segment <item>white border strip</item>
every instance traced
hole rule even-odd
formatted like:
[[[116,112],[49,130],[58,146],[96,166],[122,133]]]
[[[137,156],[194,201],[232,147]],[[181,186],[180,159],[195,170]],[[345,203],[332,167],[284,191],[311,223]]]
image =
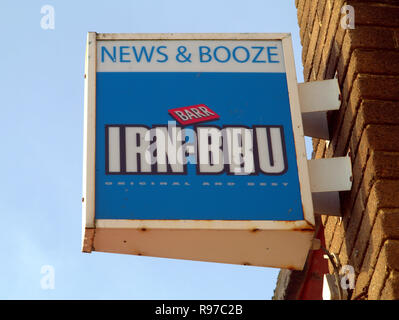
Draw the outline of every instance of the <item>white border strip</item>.
[[[310,184],[309,172],[306,151],[305,142],[299,98],[294,56],[291,37],[290,34],[282,39],[283,45],[284,58],[286,67],[286,71],[291,113],[292,122],[294,137],[299,180],[304,218],[310,225],[314,226],[315,224],[313,207]]]
[[[96,134],[95,130],[96,116],[96,33],[90,32],[87,36],[87,40],[85,66],[85,84],[84,117],[83,170],[82,214],[83,224],[84,228],[95,228],[95,142]]]
[[[309,230],[309,224],[305,221],[254,221],[256,220],[248,221],[216,220],[128,220],[122,219],[118,220],[104,219],[98,219],[96,222],[96,227],[101,228],[124,229],[122,228],[133,229],[203,229],[226,230],[246,230],[254,232],[258,230]]]
[[[281,40],[286,37],[290,37],[290,33],[197,33],[199,34],[193,33],[136,33],[97,33],[97,41],[106,40]]]

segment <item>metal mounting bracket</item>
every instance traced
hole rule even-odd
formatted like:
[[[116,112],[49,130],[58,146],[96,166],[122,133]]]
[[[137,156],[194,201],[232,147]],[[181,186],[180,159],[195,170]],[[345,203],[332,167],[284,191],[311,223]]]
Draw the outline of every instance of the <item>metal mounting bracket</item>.
[[[346,191],[351,189],[352,182],[352,177],[351,162],[349,157],[314,159],[308,161],[309,170],[314,212],[318,214],[341,216],[341,212],[339,195],[339,191]],[[307,136],[329,140],[331,139],[327,118],[327,112],[339,109],[341,104],[340,91],[338,80],[335,78],[327,80],[307,82],[298,84],[298,90],[302,116],[304,133]]]
[[[350,157],[339,157],[335,158],[330,158],[314,159],[308,160],[309,173],[310,177],[310,181],[313,203],[315,213],[318,214],[341,216],[339,195],[338,191],[347,191],[351,189],[352,183],[352,170]]]
[[[336,78],[327,80],[308,82],[298,84],[298,90],[302,116],[304,133],[307,136],[329,140],[330,136],[327,118],[327,111],[338,110],[341,104],[340,95],[340,90],[338,81]]]

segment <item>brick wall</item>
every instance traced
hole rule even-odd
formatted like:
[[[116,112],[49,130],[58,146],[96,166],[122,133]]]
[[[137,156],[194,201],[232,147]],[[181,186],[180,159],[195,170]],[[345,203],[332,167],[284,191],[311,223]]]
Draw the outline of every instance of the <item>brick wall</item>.
[[[325,230],[325,244],[330,253],[338,253],[342,264],[352,265],[356,273],[356,286],[351,299],[399,299],[399,0],[370,1],[318,0],[295,0],[300,31],[305,82],[337,77],[341,88],[342,102],[340,110],[330,114],[329,119],[332,136],[330,143],[313,138],[314,158],[331,157],[350,155],[353,169],[353,183],[352,190],[341,194],[341,203],[343,210],[343,218],[322,215],[321,220]],[[355,8],[355,29],[345,29],[341,27],[341,7],[349,4]]]

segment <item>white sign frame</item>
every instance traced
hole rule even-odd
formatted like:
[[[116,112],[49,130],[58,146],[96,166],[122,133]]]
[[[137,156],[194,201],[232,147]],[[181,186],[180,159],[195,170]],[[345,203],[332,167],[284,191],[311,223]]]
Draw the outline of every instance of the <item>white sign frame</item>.
[[[268,34],[263,33],[239,34],[118,34],[88,32],[85,67],[84,141],[83,160],[82,252],[98,251],[122,253],[172,258],[263,266],[294,269],[302,269],[314,235],[314,216],[307,158],[296,74],[291,35],[286,33]],[[95,220],[95,187],[96,95],[97,43],[103,41],[112,41],[116,40],[261,40],[278,40],[282,41],[287,79],[296,154],[304,220],[294,221],[267,221],[183,220]],[[214,241],[221,236],[232,241],[216,248]],[[194,249],[189,244],[179,245],[182,241],[189,241],[195,239],[198,248]],[[162,244],[158,242],[164,235],[170,240]],[[238,252],[223,253],[229,250],[229,244]],[[146,239],[146,245],[140,246],[140,237]],[[150,233],[154,240],[152,245],[148,245]],[[166,246],[179,246],[171,251]],[[246,257],[240,257],[240,250],[245,253]],[[264,252],[265,247],[268,252]]]

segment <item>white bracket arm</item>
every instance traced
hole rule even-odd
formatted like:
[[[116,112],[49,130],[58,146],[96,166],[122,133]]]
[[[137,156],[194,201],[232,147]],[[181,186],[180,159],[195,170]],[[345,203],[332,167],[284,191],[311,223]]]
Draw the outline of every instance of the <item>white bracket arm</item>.
[[[313,204],[315,214],[323,214],[340,216],[341,212],[339,196],[339,191],[346,191],[351,189],[352,181],[351,161],[349,157],[340,157],[342,158],[314,159],[308,161]],[[298,83],[298,90],[302,116],[304,132],[306,136],[330,140],[330,135],[327,118],[327,112],[339,109],[341,104],[339,83],[337,79],[328,79],[330,80],[317,81],[302,83]]]
[[[310,183],[313,201],[314,212],[318,214],[333,215],[337,216],[341,215],[339,196],[339,191],[347,191],[351,189],[352,185],[352,170],[350,157],[339,157],[335,158],[330,158],[314,159],[308,160],[309,173],[310,177]]]
[[[330,158],[314,159],[308,160],[308,163],[310,175],[310,183],[312,192],[321,192],[342,191],[346,191],[351,189],[352,182],[351,181],[352,172],[351,171],[351,164],[350,157],[339,157],[335,158]]]
[[[313,206],[315,215],[316,214],[336,216],[342,216],[340,202],[339,193],[337,190],[332,192],[316,192],[312,193]]]
[[[337,79],[328,79],[330,80],[317,81],[302,83],[298,83],[298,90],[302,116],[304,132],[306,136],[325,139],[326,140],[330,140],[330,136],[327,119],[327,111],[338,110],[341,104],[340,97],[340,89]]]

